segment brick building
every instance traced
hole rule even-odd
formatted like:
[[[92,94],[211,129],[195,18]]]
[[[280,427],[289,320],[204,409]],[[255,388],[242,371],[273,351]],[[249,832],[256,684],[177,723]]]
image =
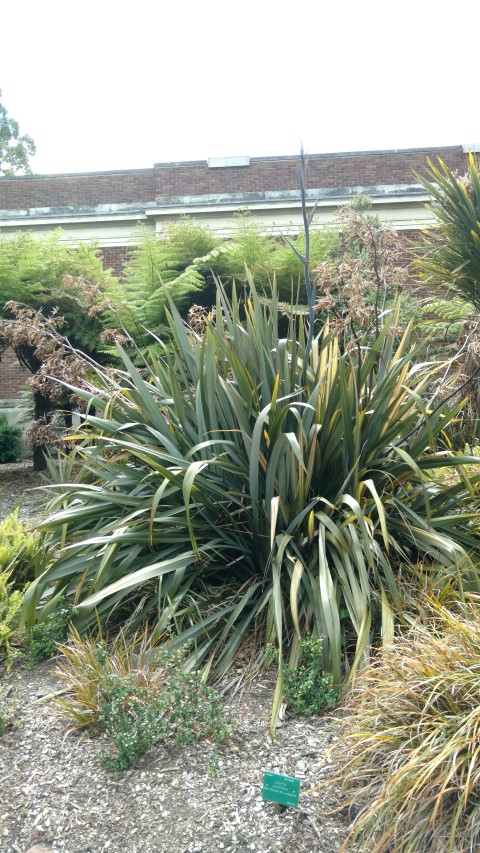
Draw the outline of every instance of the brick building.
[[[0,239],[20,230],[30,230],[40,235],[61,226],[65,240],[72,244],[93,239],[98,241],[107,266],[120,273],[130,250],[137,242],[142,231],[161,234],[165,222],[186,213],[226,235],[232,231],[232,216],[235,211],[246,210],[267,230],[274,225],[285,231],[297,228],[301,220],[299,200],[298,156],[252,158],[242,157],[203,161],[154,164],[154,168],[94,173],[0,177]],[[370,196],[376,213],[400,230],[417,230],[429,222],[425,193],[414,173],[424,173],[427,158],[441,157],[453,170],[465,171],[466,147],[454,146],[440,149],[417,149],[309,155],[307,175],[307,202],[311,205],[318,201],[317,218],[320,223],[330,220],[337,208],[359,193]],[[0,363],[0,399],[16,399],[26,375],[6,351]]]

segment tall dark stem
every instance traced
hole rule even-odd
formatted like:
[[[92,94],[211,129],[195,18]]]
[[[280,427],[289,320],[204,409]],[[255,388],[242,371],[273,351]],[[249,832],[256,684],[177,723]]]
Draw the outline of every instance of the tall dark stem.
[[[309,229],[316,208],[316,204],[310,214],[307,214],[306,199],[306,180],[307,158],[302,145],[300,156],[300,182],[302,213],[305,237],[305,251],[301,259],[303,263],[305,284],[308,309],[308,332],[305,353],[305,370],[306,370],[312,346],[314,330],[315,317],[315,313],[314,309],[316,292],[315,287],[311,280],[309,267],[310,257],[310,236]]]

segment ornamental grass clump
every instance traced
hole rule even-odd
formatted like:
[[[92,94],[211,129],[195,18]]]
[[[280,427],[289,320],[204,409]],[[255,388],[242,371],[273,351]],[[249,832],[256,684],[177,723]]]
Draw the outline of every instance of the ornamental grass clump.
[[[385,647],[355,681],[345,705],[346,715],[341,724],[343,734],[333,750],[333,764],[338,768],[334,780],[342,786],[345,797],[344,806],[353,803],[361,808],[343,848],[378,853],[388,850],[397,853],[422,853],[428,851],[464,853],[480,849],[480,749],[480,612],[477,603],[447,609],[435,603],[429,606],[429,621],[394,639],[395,643]]]
[[[261,662],[268,643],[277,649],[279,669],[273,721],[281,704],[283,655],[294,668],[298,664],[302,637],[323,637],[323,667],[339,689],[348,666],[352,671],[366,658],[373,638],[391,638],[395,619],[402,615],[402,566],[420,556],[467,589],[480,590],[476,563],[478,516],[474,502],[474,481],[460,477],[447,488],[438,487],[429,473],[437,468],[466,466],[477,459],[437,450],[437,439],[458,410],[437,405],[435,376],[442,368],[414,362],[409,331],[399,330],[395,311],[372,341],[348,340],[348,330],[324,325],[318,335],[309,335],[295,303],[290,306],[286,333],[279,334],[279,308],[274,287],[271,300],[261,299],[250,276],[249,289],[241,301],[234,290],[230,301],[219,286],[215,315],[202,336],[187,327],[171,302],[169,345],[158,343],[161,354],[137,368],[119,345],[122,372],[96,368],[95,384],[74,391],[91,406],[83,428],[72,438],[83,479],[59,486],[44,526],[53,561],[27,590],[23,618],[30,626],[54,596],[63,596],[78,608],[74,621],[80,633],[99,622],[120,622],[135,612],[136,625],[149,623],[157,639],[172,635],[177,648],[190,644],[185,663],[221,678],[253,635]]]
[[[65,685],[65,689],[55,699],[55,705],[77,730],[96,730],[103,700],[103,687],[107,678],[132,679],[135,687],[146,687],[150,691],[154,691],[160,687],[164,678],[164,670],[158,665],[157,658],[149,636],[144,632],[127,638],[126,630],[120,631],[110,644],[102,635],[81,637],[76,629],[72,626],[69,641],[58,644],[59,659],[55,672],[57,676]]]

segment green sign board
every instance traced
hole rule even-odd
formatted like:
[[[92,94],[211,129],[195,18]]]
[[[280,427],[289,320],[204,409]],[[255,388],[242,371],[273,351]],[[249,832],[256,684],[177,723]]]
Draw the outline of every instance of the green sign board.
[[[289,776],[266,771],[264,773],[262,795],[263,800],[271,801],[285,806],[294,807],[298,807],[300,787],[300,780]]]

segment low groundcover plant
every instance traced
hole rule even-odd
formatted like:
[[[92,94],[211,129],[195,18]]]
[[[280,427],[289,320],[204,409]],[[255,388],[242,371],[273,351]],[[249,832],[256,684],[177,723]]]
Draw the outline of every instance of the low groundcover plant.
[[[323,642],[321,638],[308,637],[302,640],[301,645],[302,658],[298,667],[285,666],[283,675],[284,681],[284,694],[294,713],[303,716],[318,714],[325,710],[334,706],[339,699],[339,691],[334,688],[332,674],[323,672]]]

